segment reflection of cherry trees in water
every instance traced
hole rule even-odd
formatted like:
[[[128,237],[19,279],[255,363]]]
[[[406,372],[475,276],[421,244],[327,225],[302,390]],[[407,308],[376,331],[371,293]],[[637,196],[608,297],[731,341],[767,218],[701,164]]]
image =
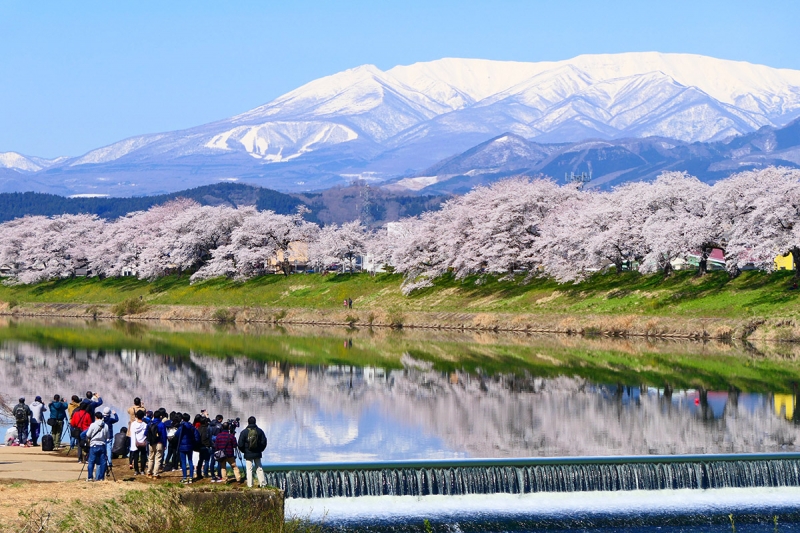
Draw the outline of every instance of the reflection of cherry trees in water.
[[[593,384],[583,379],[568,377],[545,379],[533,377],[476,375],[458,372],[448,374],[435,371],[429,365],[404,356],[402,370],[340,366],[304,366],[260,362],[245,358],[216,358],[196,355],[180,358],[130,351],[93,351],[43,347],[27,343],[6,343],[0,350],[0,387],[6,394],[51,397],[56,393],[69,396],[88,390],[98,390],[107,403],[125,409],[137,395],[149,406],[193,413],[204,408],[229,418],[255,415],[272,440],[286,446],[342,448],[348,445],[370,447],[377,457],[397,451],[392,428],[409,427],[422,438],[437,438],[443,455],[476,457],[757,452],[795,451],[799,429],[781,413],[776,414],[772,396],[731,392],[655,390],[637,386]]]

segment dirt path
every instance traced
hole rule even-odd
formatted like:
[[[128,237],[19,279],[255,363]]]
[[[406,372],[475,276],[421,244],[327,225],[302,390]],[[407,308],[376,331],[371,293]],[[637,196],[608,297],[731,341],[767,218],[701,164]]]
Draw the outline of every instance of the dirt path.
[[[78,461],[75,450],[69,456],[56,452],[44,452],[38,447],[25,448],[21,447],[0,446],[0,479],[9,480],[20,480],[53,482],[77,480],[82,466]]]

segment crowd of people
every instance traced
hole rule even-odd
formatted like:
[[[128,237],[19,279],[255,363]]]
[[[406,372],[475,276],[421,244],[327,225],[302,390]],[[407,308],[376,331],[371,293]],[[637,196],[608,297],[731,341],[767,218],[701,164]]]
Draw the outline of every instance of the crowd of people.
[[[120,423],[120,416],[108,406],[103,406],[103,399],[95,392],[88,391],[83,398],[74,394],[68,404],[59,394],[46,406],[39,395],[29,406],[22,396],[11,412],[16,425],[7,432],[6,446],[40,446],[47,452],[68,446],[63,436],[68,435],[69,450],[77,449],[78,461],[86,464],[88,482],[104,480],[113,459],[128,458],[128,468],[137,476],[142,475],[157,479],[165,472],[180,470],[182,484],[209,478],[212,483],[233,482],[228,473],[230,467],[236,482],[244,482],[239,465],[244,464],[247,484],[251,488],[256,477],[259,487],[266,484],[261,458],[267,446],[267,436],[257,425],[255,417],[249,417],[246,426],[240,430],[240,418],[226,420],[221,414],[211,418],[205,409],[195,416],[175,411],[169,412],[163,407],[153,410],[148,409],[140,398],[135,398],[131,407],[127,409],[127,424],[114,433],[115,425]]]

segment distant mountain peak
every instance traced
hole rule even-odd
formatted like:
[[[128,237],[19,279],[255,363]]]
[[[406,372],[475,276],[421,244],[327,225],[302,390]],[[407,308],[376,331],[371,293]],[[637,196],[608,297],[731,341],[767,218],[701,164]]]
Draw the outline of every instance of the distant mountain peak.
[[[715,142],[757,131],[764,126],[779,128],[800,116],[800,72],[689,54],[633,53],[582,55],[566,60],[534,63],[452,58],[399,66],[384,71],[373,65],[363,65],[316,79],[263,105],[230,118],[184,130],[131,137],[68,160],[52,161],[8,153],[0,157],[0,167],[4,169],[0,190],[18,190],[23,186],[67,194],[141,194],[176,190],[226,179],[239,179],[282,190],[317,189],[349,181],[354,175],[377,182],[401,176],[416,178],[456,156],[462,165],[474,164],[480,156],[499,165],[521,164],[520,154],[553,143],[572,143],[590,138],[616,142],[622,139],[658,137],[687,142]],[[488,141],[494,141],[469,156],[463,154]],[[47,169],[47,177],[34,178]],[[14,178],[23,171],[27,177]]]

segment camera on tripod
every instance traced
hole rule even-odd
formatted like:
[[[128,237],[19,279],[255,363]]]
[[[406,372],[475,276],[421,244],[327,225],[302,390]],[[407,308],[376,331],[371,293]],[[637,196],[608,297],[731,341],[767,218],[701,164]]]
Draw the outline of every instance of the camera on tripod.
[[[230,433],[235,435],[236,431],[240,426],[240,419],[238,416],[237,418],[228,420],[227,423],[229,425],[229,429]]]

